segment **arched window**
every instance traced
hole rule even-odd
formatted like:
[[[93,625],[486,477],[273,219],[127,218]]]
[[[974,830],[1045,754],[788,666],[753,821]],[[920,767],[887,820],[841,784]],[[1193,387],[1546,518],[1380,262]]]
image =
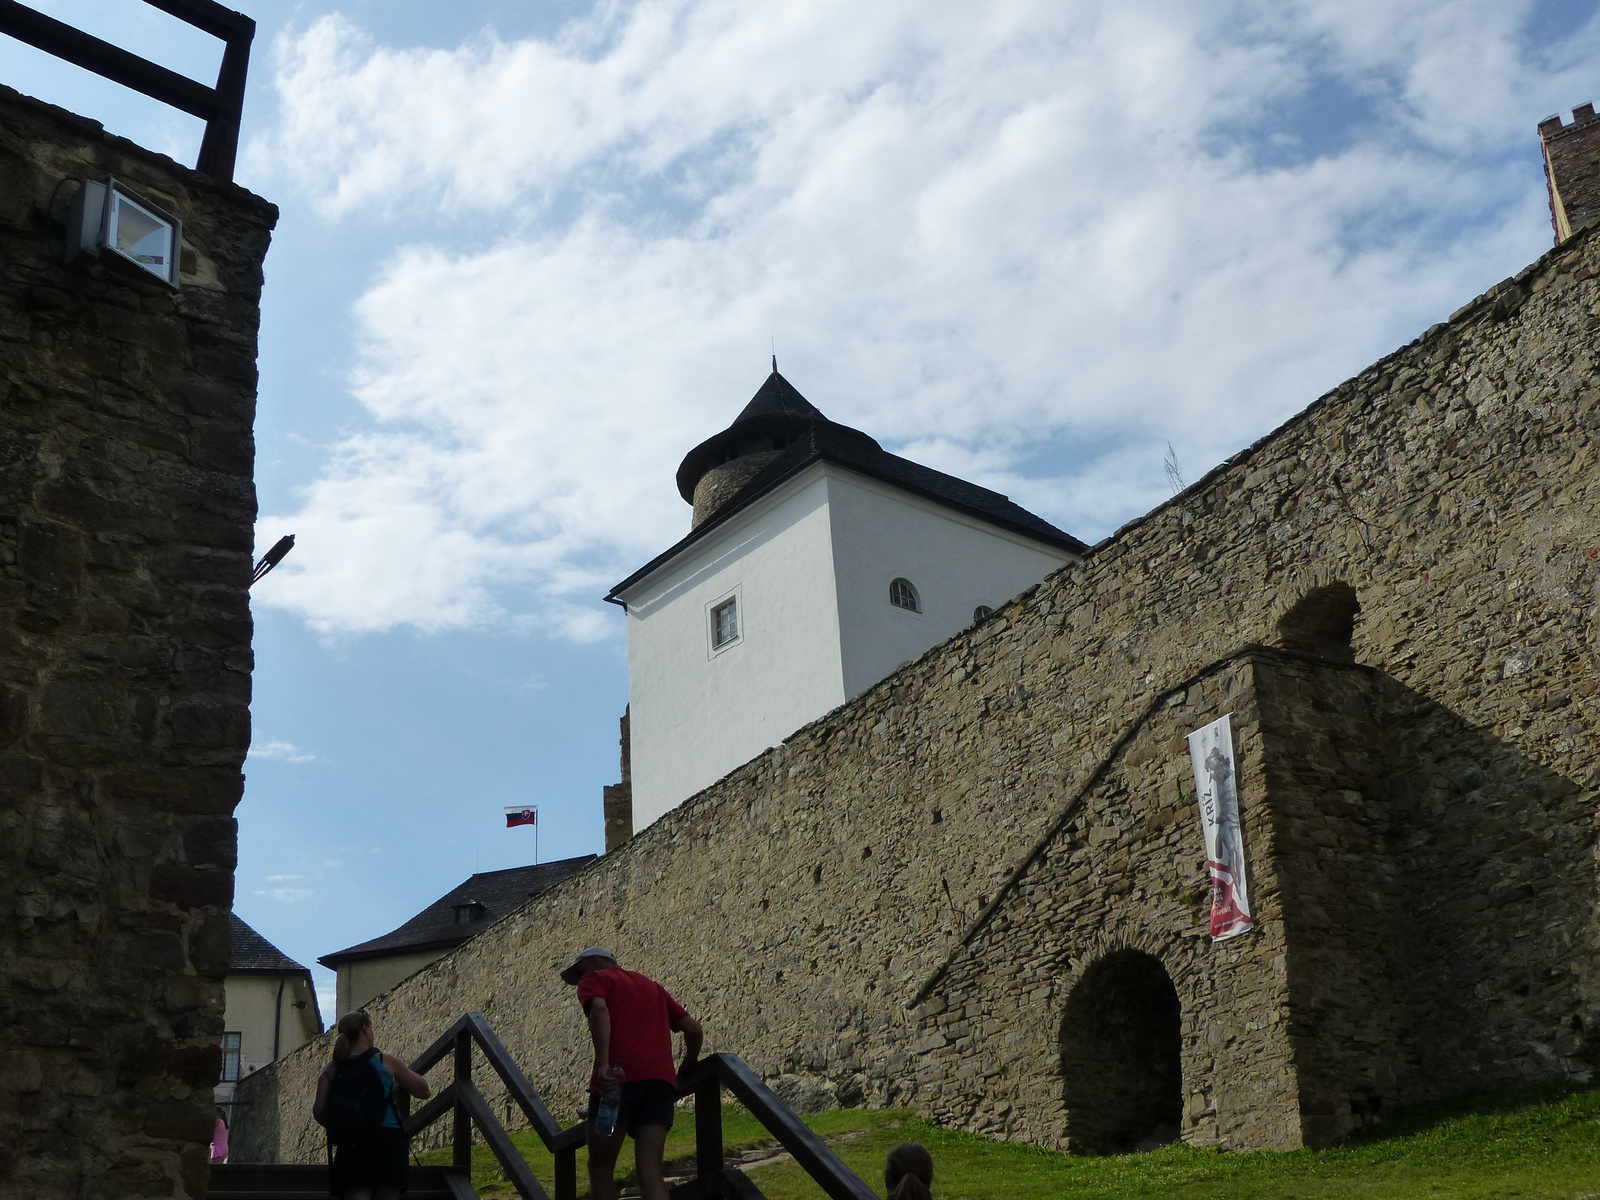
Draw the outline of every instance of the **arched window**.
[[[1342,581],[1311,589],[1279,619],[1277,630],[1280,647],[1314,654],[1337,661],[1354,662],[1353,634],[1357,615],[1361,610],[1355,589]]]
[[[891,582],[889,598],[892,605],[913,612],[920,612],[919,598],[913,585],[907,580],[903,578],[896,578]]]
[[[975,623],[990,615],[993,611],[992,607],[985,605],[979,605],[974,609],[973,616],[973,621]]]

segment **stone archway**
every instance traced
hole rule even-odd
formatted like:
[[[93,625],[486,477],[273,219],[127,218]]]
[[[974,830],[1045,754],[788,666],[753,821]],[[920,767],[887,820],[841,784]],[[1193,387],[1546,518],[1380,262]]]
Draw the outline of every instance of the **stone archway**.
[[[1361,609],[1355,590],[1347,583],[1337,581],[1308,590],[1277,622],[1278,647],[1308,652],[1339,662],[1355,662],[1353,638],[1356,618]]]
[[[1108,954],[1091,965],[1068,997],[1060,1036],[1069,1150],[1075,1153],[1110,1154],[1150,1148],[1178,1138],[1182,1114],[1181,1013],[1176,989],[1159,959],[1138,950],[1120,950]]]

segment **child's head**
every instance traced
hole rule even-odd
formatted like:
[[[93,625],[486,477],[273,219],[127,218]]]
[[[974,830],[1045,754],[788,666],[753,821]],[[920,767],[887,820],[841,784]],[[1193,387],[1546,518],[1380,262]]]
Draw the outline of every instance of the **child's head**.
[[[928,1200],[934,1173],[934,1165],[930,1153],[920,1144],[907,1142],[895,1146],[888,1154],[885,1167],[885,1182],[890,1200]]]

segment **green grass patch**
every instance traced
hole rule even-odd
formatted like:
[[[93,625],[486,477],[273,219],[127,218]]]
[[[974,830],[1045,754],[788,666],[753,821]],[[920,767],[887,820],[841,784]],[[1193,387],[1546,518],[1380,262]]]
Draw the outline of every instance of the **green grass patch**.
[[[936,1200],[1013,1200],[1017,1197],[1067,1197],[1085,1200],[1152,1200],[1179,1197],[1195,1200],[1309,1200],[1338,1197],[1381,1200],[1567,1200],[1600,1195],[1600,1088],[1525,1090],[1474,1098],[1417,1110],[1339,1147],[1323,1151],[1220,1153],[1176,1145],[1145,1154],[1098,1158],[1078,1157],[946,1130],[923,1121],[907,1120],[896,1129],[881,1128],[834,1147],[843,1160],[882,1194],[882,1165],[888,1149],[900,1141],[920,1141],[929,1148],[936,1162]],[[751,1178],[770,1200],[811,1200],[824,1194],[790,1161],[752,1171]]]
[[[1222,1153],[1174,1145],[1151,1153],[1099,1158],[1077,1157],[939,1128],[902,1111],[837,1110],[805,1117],[806,1123],[833,1143],[840,1157],[881,1194],[884,1155],[898,1141],[922,1141],[936,1161],[935,1200],[1014,1200],[1018,1197],[1059,1197],[1086,1200],[1537,1200],[1600,1200],[1600,1087],[1508,1090],[1412,1110],[1339,1147],[1323,1151]],[[769,1200],[820,1200],[824,1193],[790,1160],[748,1172]],[[777,1144],[740,1105],[724,1109],[725,1142],[729,1154]],[[474,1147],[473,1183],[484,1198],[514,1195],[485,1146]],[[553,1162],[534,1135],[524,1132],[513,1137],[548,1190],[553,1186]],[[693,1113],[680,1112],[667,1144],[668,1162],[694,1153]],[[618,1176],[625,1186],[632,1181],[631,1148],[624,1148]],[[586,1161],[579,1150],[579,1195],[587,1195]],[[421,1156],[426,1163],[449,1163],[448,1149]]]

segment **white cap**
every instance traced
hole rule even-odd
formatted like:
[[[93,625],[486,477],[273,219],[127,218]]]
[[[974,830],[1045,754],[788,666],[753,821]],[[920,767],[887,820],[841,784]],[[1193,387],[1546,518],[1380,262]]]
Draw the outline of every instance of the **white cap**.
[[[606,948],[602,946],[591,946],[578,952],[569,964],[560,973],[561,980],[570,985],[574,985],[578,983],[580,977],[577,971],[578,965],[586,958],[597,957],[615,960],[615,956]]]

